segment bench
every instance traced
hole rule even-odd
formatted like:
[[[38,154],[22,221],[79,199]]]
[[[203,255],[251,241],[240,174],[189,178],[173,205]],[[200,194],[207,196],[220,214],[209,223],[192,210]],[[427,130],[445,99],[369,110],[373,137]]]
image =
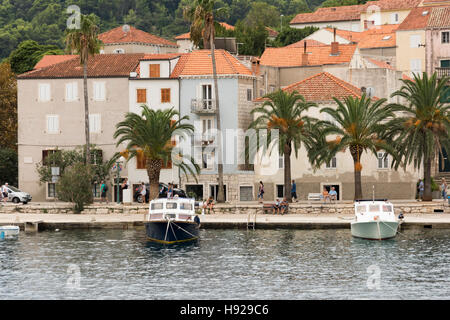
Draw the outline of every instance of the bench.
[[[273,213],[273,208],[275,204],[276,203],[264,203],[262,209],[264,214],[269,213],[267,212],[268,210],[270,214],[271,213]],[[283,214],[287,214],[289,210],[289,204],[287,204],[287,206]],[[280,212],[281,214],[281,210],[280,208]]]
[[[315,201],[320,201],[322,198],[322,194],[320,193],[309,193],[308,196],[308,201],[314,200]]]

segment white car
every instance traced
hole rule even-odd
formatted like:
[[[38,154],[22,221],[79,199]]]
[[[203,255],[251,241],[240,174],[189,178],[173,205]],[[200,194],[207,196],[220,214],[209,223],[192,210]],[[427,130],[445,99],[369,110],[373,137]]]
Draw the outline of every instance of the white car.
[[[24,192],[12,186],[7,185],[6,187],[8,194],[8,201],[13,201],[11,202],[18,204],[16,203],[22,202],[23,204],[27,204],[30,200],[31,202],[32,196],[28,193]]]

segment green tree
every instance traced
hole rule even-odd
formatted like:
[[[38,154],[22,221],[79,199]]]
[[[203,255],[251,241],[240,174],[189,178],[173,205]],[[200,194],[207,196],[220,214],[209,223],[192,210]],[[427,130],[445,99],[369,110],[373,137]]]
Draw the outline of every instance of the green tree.
[[[219,133],[221,132],[221,117],[219,103],[219,94],[217,76],[217,71],[215,55],[215,46],[214,42],[215,38],[215,22],[214,18],[215,10],[214,11],[215,0],[196,0],[193,7],[185,7],[185,17],[191,22],[190,33],[191,39],[196,46],[198,46],[202,40],[205,49],[210,49],[211,51],[215,97],[216,121],[216,127]],[[224,202],[225,198],[223,178],[222,143],[222,140],[219,135],[217,139],[218,171],[218,189],[217,202]]]
[[[280,13],[278,9],[274,6],[261,1],[258,1],[251,3],[251,8],[247,15],[245,19],[245,23],[255,26],[255,25],[264,24],[265,26],[276,27],[280,26]]]
[[[90,155],[90,141],[89,118],[88,93],[87,80],[87,69],[89,56],[93,56],[94,54],[98,53],[101,45],[101,41],[98,38],[99,29],[97,25],[96,18],[94,15],[81,15],[80,29],[68,29],[66,35],[66,42],[67,48],[70,52],[74,52],[80,56],[80,64],[83,65],[83,80],[84,94],[85,116],[85,136],[87,149],[86,150],[86,159],[85,163],[89,163]]]
[[[85,206],[93,202],[93,197],[91,181],[92,179],[92,171],[89,164],[80,163],[76,163],[66,169],[56,184],[56,192],[59,200],[74,203],[74,209],[75,213],[79,213],[83,211]]]
[[[18,180],[18,156],[17,151],[12,149],[6,148],[0,148],[0,185],[6,182],[13,186],[17,186]]]
[[[41,45],[35,41],[31,40],[26,40],[21,43],[16,50],[12,51],[9,57],[9,61],[11,65],[11,68],[14,73],[19,74],[32,70],[37,63],[44,55],[52,53],[53,54],[63,54],[63,51],[56,46],[52,45]]]
[[[435,73],[429,77],[427,73],[423,73],[422,76],[414,73],[414,81],[404,79],[402,87],[391,95],[393,97],[400,97],[405,100],[405,104],[393,104],[402,111],[392,124],[391,129],[397,151],[401,157],[402,161],[399,160],[394,163],[396,168],[400,165],[406,166],[408,164],[413,163],[415,168],[424,167],[424,190],[423,201],[432,201],[431,176],[431,168],[437,157],[443,157],[443,148],[448,152],[450,148],[450,104],[444,102],[442,98],[446,96],[450,90],[446,85],[450,81],[450,77],[443,77],[439,79]]]
[[[273,138],[272,134],[269,132],[267,136],[262,135],[258,136],[261,139],[265,138],[269,143],[274,142],[278,143],[279,152],[284,155],[284,189],[286,199],[290,202],[292,201],[291,194],[291,155],[293,150],[298,157],[298,151],[303,143],[308,140],[311,133],[307,129],[315,120],[303,114],[311,107],[316,107],[316,103],[308,102],[299,94],[295,91],[290,93],[281,90],[265,95],[266,100],[262,105],[253,109],[251,113],[259,116],[250,124],[249,128],[257,131],[266,129],[271,130],[278,130],[278,138]],[[268,144],[258,143],[253,146],[250,146],[248,151],[253,152],[254,148],[267,148]]]
[[[308,156],[310,161],[314,168],[318,168],[322,165],[330,162],[333,157],[339,152],[349,150],[353,160],[354,166],[354,184],[355,188],[354,199],[362,199],[361,164],[361,157],[364,151],[371,152],[376,155],[378,150],[384,150],[396,159],[397,157],[392,145],[391,140],[386,136],[389,126],[388,121],[393,119],[398,108],[392,105],[385,106],[386,99],[381,99],[373,101],[365,95],[360,98],[356,98],[349,96],[341,101],[336,98],[334,98],[338,108],[326,107],[319,110],[329,115],[333,121],[320,121],[320,130],[315,131],[314,139],[308,143]],[[331,141],[326,139],[331,137]]]
[[[283,28],[282,32],[279,33],[273,42],[273,46],[277,47],[281,47],[289,45],[297,42],[300,41],[318,30],[319,30],[319,28],[310,26],[306,27],[300,29],[288,27],[287,28]]]
[[[17,82],[9,64],[5,62],[0,64],[0,148],[7,148],[17,150],[17,129],[18,125],[17,118]]]
[[[185,116],[177,120],[173,120],[180,114],[172,108],[164,110],[153,110],[143,104],[141,115],[129,112],[125,116],[125,120],[117,124],[114,136],[117,141],[116,146],[126,143],[126,150],[121,153],[116,153],[112,160],[114,161],[122,155],[129,160],[135,157],[140,157],[144,158],[149,179],[150,189],[150,199],[156,198],[159,194],[160,171],[163,165],[168,165],[169,161],[180,168],[186,175],[190,172],[195,178],[200,169],[191,157],[184,156],[178,149],[174,149],[173,140],[177,134],[180,138],[185,134],[189,134],[194,131],[194,127],[190,124],[182,123],[190,118]]]

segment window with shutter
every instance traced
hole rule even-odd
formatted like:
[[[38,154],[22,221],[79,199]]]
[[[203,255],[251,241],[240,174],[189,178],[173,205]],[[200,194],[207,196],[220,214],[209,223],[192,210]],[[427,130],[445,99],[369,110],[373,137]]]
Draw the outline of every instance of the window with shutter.
[[[410,35],[410,47],[413,48],[418,48],[421,40],[421,36],[419,35]]]
[[[59,133],[59,116],[57,115],[47,115],[46,118],[47,124],[47,128],[46,132],[50,134],[54,134]]]
[[[91,164],[97,165],[102,164],[103,160],[103,151],[100,149],[95,149],[91,150]]]
[[[39,86],[38,92],[39,92],[38,100],[41,102],[45,102],[50,101],[50,84],[45,83],[45,84],[40,83]]]
[[[94,82],[94,100],[97,101],[104,101],[105,99],[105,83],[103,82]]]
[[[147,94],[146,89],[137,89],[137,103],[146,103],[147,101]]]
[[[99,114],[90,114],[89,117],[89,129],[90,133],[101,133],[101,115]]]
[[[149,68],[150,74],[150,78],[159,78],[160,76],[160,65],[158,64],[150,64]]]
[[[71,82],[73,83],[67,83],[66,86],[66,101],[74,101],[78,99],[78,87],[76,82]]]
[[[170,88],[162,88],[161,91],[161,103],[170,103]]]

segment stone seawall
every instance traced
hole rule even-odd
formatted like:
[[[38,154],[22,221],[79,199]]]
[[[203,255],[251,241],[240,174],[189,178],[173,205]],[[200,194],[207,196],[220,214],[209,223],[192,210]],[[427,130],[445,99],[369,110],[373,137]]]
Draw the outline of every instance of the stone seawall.
[[[39,214],[73,214],[73,206],[65,203],[42,203],[22,205],[23,204],[9,204],[0,206],[0,214],[16,213]],[[349,202],[339,202],[334,204],[313,203],[294,203],[289,206],[289,214],[329,214],[350,215],[354,215],[353,203]],[[445,213],[450,213],[450,206],[442,201],[429,202],[405,201],[393,202],[396,214],[402,212],[406,214],[422,214]],[[148,211],[148,205],[137,205],[96,204],[86,207],[82,214],[146,214]],[[261,204],[216,204],[214,211],[215,214],[263,214],[263,209]],[[200,209],[197,213],[201,213]]]

